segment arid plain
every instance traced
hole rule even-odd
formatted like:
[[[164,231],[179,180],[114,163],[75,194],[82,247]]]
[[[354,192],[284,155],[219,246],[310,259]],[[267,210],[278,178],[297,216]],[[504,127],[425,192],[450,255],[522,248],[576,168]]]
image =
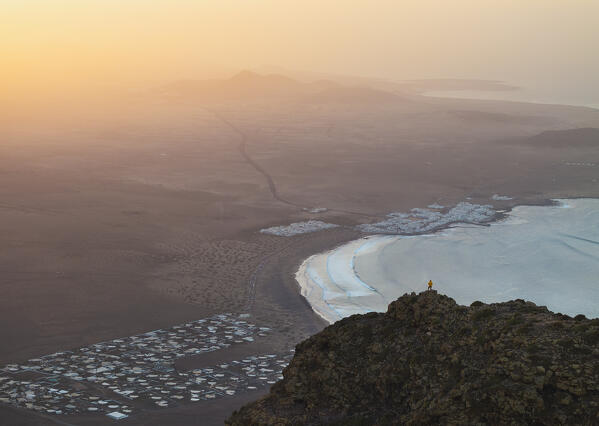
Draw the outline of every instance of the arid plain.
[[[0,128],[0,292],[0,365],[6,364],[225,313],[249,314],[248,320],[272,332],[250,343],[178,360],[177,368],[187,370],[259,354],[284,352],[326,325],[301,297],[293,275],[302,259],[361,235],[351,225],[377,221],[388,213],[439,203],[450,206],[466,199],[504,209],[520,204],[544,203],[550,198],[599,197],[599,111],[584,107],[434,98],[420,95],[407,85],[360,81],[361,87],[327,81],[304,83],[285,77],[244,72],[229,79],[209,83],[185,82],[119,98],[15,114]],[[265,392],[266,387],[198,404],[182,403],[167,409],[141,407],[122,424],[201,424],[221,424],[231,411]],[[99,415],[49,416],[0,404],[0,418],[11,424],[101,424],[108,419]],[[261,234],[259,229],[311,219],[340,224],[339,228],[291,237]],[[513,200],[491,200],[494,194],[509,195]],[[328,210],[311,214],[314,207]]]

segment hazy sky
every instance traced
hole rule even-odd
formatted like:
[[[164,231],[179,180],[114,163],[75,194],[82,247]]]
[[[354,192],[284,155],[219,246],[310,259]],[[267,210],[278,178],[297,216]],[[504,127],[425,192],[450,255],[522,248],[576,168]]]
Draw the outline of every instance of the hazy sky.
[[[277,65],[287,68],[394,78],[460,77],[467,78],[570,80],[579,85],[599,85],[599,0],[0,0],[0,78],[4,89],[52,86],[62,82],[123,81],[189,78],[207,71]]]

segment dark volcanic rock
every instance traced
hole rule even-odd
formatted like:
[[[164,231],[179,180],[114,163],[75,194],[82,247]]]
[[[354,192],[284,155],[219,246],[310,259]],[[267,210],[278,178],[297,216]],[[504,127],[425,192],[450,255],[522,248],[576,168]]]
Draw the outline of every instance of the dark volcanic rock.
[[[432,291],[405,295],[389,305],[388,313],[356,315],[337,322],[297,346],[295,357],[284,372],[284,379],[273,386],[269,395],[235,412],[227,423],[231,425],[346,424],[354,425],[387,424],[599,424],[599,320],[589,320],[582,316],[571,318],[521,300],[488,305],[476,301],[469,307],[456,305],[455,300]]]

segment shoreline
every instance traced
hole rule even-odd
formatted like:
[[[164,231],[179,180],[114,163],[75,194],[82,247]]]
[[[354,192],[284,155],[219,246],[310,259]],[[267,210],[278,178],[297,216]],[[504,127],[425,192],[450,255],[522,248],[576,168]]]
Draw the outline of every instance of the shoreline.
[[[457,224],[466,222],[450,222],[430,231],[426,231],[414,233],[395,234],[389,233],[383,234],[369,233],[361,231],[355,231],[358,238],[336,243],[320,251],[314,252],[300,260],[294,270],[288,271],[293,277],[300,296],[310,308],[314,315],[329,325],[343,317],[339,317],[334,321],[323,312],[321,304],[319,304],[320,308],[315,307],[308,299],[307,295],[313,290],[302,284],[301,276],[306,274],[307,265],[312,260],[318,256],[333,252],[342,246],[354,242],[363,241],[375,237],[380,237],[395,238],[399,236],[409,237],[413,237],[436,234],[450,228]],[[520,204],[516,204],[497,211],[493,217],[486,223],[472,224],[478,226],[489,226],[494,223],[505,220],[513,209],[521,205],[540,206],[550,206],[555,204],[555,201],[551,199],[544,199],[537,202],[531,202]],[[327,230],[305,235],[325,234]],[[356,256],[353,256],[351,261],[353,265]]]
[[[531,104],[545,106],[563,106],[587,108],[599,110],[599,104],[595,100],[593,103],[574,101],[563,101],[544,99],[536,99],[514,96],[502,96],[497,94],[510,94],[521,93],[522,86],[514,90],[471,90],[467,89],[459,90],[425,90],[419,93],[420,96],[436,99],[449,99],[463,101],[481,101]]]
[[[483,224],[475,224],[464,222],[453,222],[429,232],[414,234],[374,234],[364,235],[339,247],[339,246],[310,255],[299,266],[295,273],[295,277],[300,293],[310,305],[315,314],[330,324],[351,314],[385,310],[387,304],[396,298],[398,288],[397,283],[392,289],[395,296],[388,298],[387,303],[379,301],[373,302],[371,296],[378,295],[384,297],[385,290],[389,290],[380,281],[378,286],[369,279],[364,279],[355,263],[358,256],[365,250],[382,254],[386,249],[387,245],[395,242],[399,239],[440,236],[453,229],[475,228],[496,226],[510,220],[518,220],[510,214],[517,208],[528,207],[557,207],[568,208],[567,200],[592,200],[597,199],[592,197],[568,197],[564,198],[548,199],[538,203],[528,203],[516,204],[498,212],[491,221]],[[401,287],[402,294],[418,290],[410,286]],[[360,286],[369,288],[371,293],[360,293]],[[361,306],[359,300],[365,302],[365,307]],[[338,257],[338,260],[330,261],[332,257]],[[345,268],[344,273],[338,271]]]

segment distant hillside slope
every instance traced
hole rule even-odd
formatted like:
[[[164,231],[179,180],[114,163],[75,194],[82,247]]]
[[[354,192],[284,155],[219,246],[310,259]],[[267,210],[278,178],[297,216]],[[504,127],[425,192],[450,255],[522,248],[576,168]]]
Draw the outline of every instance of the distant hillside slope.
[[[303,92],[303,84],[281,75],[261,75],[248,71],[243,71],[228,79],[200,80],[180,81],[164,87],[159,91],[165,96],[177,98],[213,99],[218,98],[226,99],[235,98],[241,98],[249,96],[280,96],[292,94],[299,94]]]
[[[333,86],[323,90],[306,98],[306,101],[316,103],[388,103],[402,101],[401,97],[392,93],[381,90],[364,87],[354,86],[356,87]]]
[[[525,424],[532,425],[599,424],[599,319],[589,320],[581,316],[571,318],[521,300],[488,305],[476,301],[470,307],[460,306],[451,298],[430,291],[419,294],[405,295],[389,305],[388,312],[356,315],[339,321],[297,346],[295,357],[284,372],[284,379],[273,386],[268,396],[244,407],[228,420],[229,425],[301,425],[305,424],[368,425],[407,424],[418,425],[441,424]]]
[[[402,100],[401,98],[393,93],[361,86],[344,86],[328,80],[319,80],[309,83],[300,82],[283,75],[275,74],[262,75],[249,71],[243,71],[228,79],[203,80],[197,81],[191,80],[178,82],[162,87],[158,92],[164,97],[172,99],[200,101],[210,101],[273,98],[291,98],[301,102],[320,103],[361,103],[390,102]]]
[[[526,140],[524,142],[531,145],[561,148],[572,147],[599,147],[599,128],[580,128],[578,129],[572,129],[556,131],[549,131],[543,132]]]

